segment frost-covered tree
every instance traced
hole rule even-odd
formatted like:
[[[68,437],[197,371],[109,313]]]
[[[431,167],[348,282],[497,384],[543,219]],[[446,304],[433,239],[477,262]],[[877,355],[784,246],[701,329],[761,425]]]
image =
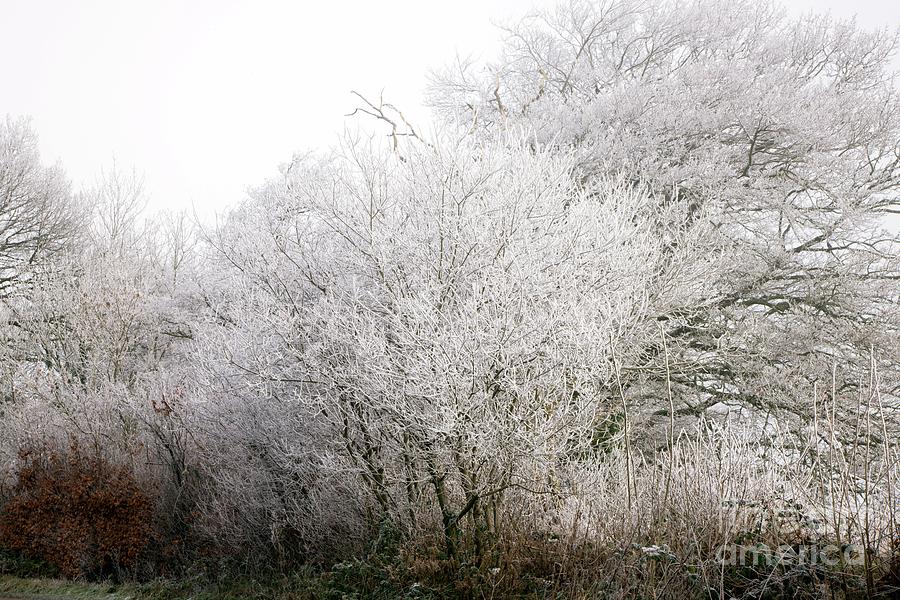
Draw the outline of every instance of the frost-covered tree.
[[[448,553],[454,553],[463,521],[471,523],[476,546],[484,545],[504,513],[504,498],[521,494],[564,494],[566,468],[601,450],[614,415],[627,416],[619,382],[621,364],[634,364],[648,339],[660,336],[655,318],[706,297],[717,263],[704,240],[713,231],[699,226],[659,237],[653,225],[660,213],[654,197],[618,177],[576,181],[577,153],[531,147],[515,137],[491,143],[448,137],[427,145],[414,140],[393,153],[354,143],[328,159],[302,158],[285,167],[283,178],[257,191],[209,241],[218,253],[224,285],[219,307],[228,335],[210,344],[213,410],[225,406],[247,416],[209,417],[227,423],[231,448],[216,445],[218,456],[231,459],[221,478],[246,467],[256,483],[246,493],[259,495],[261,486],[291,527],[302,529],[325,521],[303,517],[321,509],[321,487],[344,488],[353,474],[370,519],[385,515],[411,529],[437,521],[443,527]]]
[[[41,163],[36,136],[27,120],[7,118],[0,122],[0,297],[7,297],[47,259],[70,245],[73,239],[79,233],[81,222],[81,212],[74,201],[65,175],[60,167],[46,167]]]
[[[460,63],[435,75],[431,98],[439,115],[480,137],[512,127],[529,129],[534,144],[579,155],[573,177],[586,184],[596,178],[620,176],[649,191],[658,203],[657,236],[711,226],[717,231],[716,251],[728,262],[710,296],[661,316],[669,342],[671,374],[684,413],[698,413],[714,405],[754,406],[763,411],[808,408],[814,380],[830,388],[832,366],[838,364],[837,385],[844,392],[856,389],[872,349],[881,366],[884,386],[898,394],[900,255],[895,217],[900,210],[900,99],[890,65],[897,46],[896,31],[862,31],[855,23],[813,14],[791,20],[772,2],[573,0],[550,12],[536,14],[507,29],[505,46],[498,59],[485,65]],[[632,367],[662,381],[662,344],[657,340]]]

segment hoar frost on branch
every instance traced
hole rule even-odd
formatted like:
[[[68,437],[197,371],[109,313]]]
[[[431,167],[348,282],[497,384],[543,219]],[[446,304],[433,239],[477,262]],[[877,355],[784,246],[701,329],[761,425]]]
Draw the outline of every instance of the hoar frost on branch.
[[[653,318],[693,304],[709,292],[708,274],[715,266],[701,227],[657,237],[658,206],[648,194],[620,178],[598,178],[584,185],[573,180],[577,154],[528,148],[520,138],[487,144],[449,138],[431,146],[410,144],[403,157],[356,143],[329,159],[306,158],[291,164],[283,179],[257,191],[212,241],[236,279],[248,282],[225,293],[225,310],[234,317],[239,341],[226,360],[235,374],[246,374],[269,402],[290,403],[298,425],[327,429],[331,443],[323,450],[349,463],[368,484],[381,511],[395,511],[398,505],[417,504],[424,493],[435,496],[451,544],[454,523],[471,510],[485,520],[482,504],[494,502],[509,488],[552,491],[557,467],[597,451],[595,432],[617,404],[614,364],[634,362],[635,341],[659,335]],[[291,436],[300,444],[304,433]]]
[[[37,138],[27,121],[8,118],[0,124],[0,297],[8,297],[50,257],[70,247],[78,233],[82,220],[81,212],[72,198],[67,180],[61,168],[42,166],[37,145]]]
[[[776,4],[767,2],[646,2],[626,0],[572,1],[552,12],[537,14],[509,28],[501,58],[484,66],[462,63],[435,75],[431,99],[439,114],[482,137],[509,127],[527,127],[535,144],[553,146],[578,155],[578,179],[620,176],[649,186],[663,211],[675,202],[687,209],[661,214],[661,227],[679,230],[713,226],[718,236],[716,246],[730,256],[715,293],[682,312],[668,314],[667,332],[678,369],[672,374],[685,412],[695,413],[720,402],[779,412],[800,410],[797,390],[806,396],[815,381],[828,381],[833,364],[841,363],[840,390],[857,390],[872,349],[879,359],[886,387],[898,395],[898,239],[888,217],[900,213],[900,102],[890,64],[898,45],[896,31],[862,31],[854,24],[815,14],[789,20]],[[659,371],[658,358],[642,362],[643,368]],[[649,358],[659,355],[659,343],[646,349]]]

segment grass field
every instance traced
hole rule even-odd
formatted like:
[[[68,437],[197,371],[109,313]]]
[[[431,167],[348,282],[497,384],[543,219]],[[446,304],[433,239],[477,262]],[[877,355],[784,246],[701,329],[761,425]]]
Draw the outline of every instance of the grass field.
[[[0,575],[0,600],[61,600],[66,599],[97,600],[228,600],[274,598],[302,598],[306,595],[300,591],[304,586],[280,585],[274,583],[267,585],[248,582],[231,582],[220,585],[187,581],[181,582],[159,581],[141,584],[105,584],[76,582],[54,579],[29,579]]]
[[[107,600],[130,600],[143,597],[136,590],[125,587],[119,587],[108,585],[81,583],[49,579],[24,579],[8,576],[0,576],[0,600],[55,600],[62,599]]]

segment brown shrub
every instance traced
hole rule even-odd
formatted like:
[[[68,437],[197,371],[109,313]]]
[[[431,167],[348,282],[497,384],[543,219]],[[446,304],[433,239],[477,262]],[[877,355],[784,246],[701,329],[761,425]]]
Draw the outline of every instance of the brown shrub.
[[[115,574],[134,567],[151,534],[152,502],[138,484],[132,469],[114,465],[100,456],[83,452],[77,445],[72,445],[67,452],[28,450],[20,452],[21,465],[9,499],[0,515],[0,545],[45,561],[57,567],[63,575],[93,577]]]

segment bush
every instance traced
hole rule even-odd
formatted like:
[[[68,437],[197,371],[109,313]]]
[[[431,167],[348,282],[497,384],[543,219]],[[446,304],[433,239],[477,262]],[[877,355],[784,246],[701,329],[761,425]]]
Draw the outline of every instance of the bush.
[[[31,558],[20,552],[0,548],[0,575],[21,578],[56,578],[60,575],[58,569],[38,559]]]
[[[113,464],[94,453],[86,453],[73,444],[66,452],[28,449],[20,452],[21,464],[11,496],[3,510],[0,522],[0,545],[54,565],[64,576],[93,578],[119,575],[122,570],[132,569],[149,541],[152,531],[153,504],[146,492],[141,489],[131,469]]]

